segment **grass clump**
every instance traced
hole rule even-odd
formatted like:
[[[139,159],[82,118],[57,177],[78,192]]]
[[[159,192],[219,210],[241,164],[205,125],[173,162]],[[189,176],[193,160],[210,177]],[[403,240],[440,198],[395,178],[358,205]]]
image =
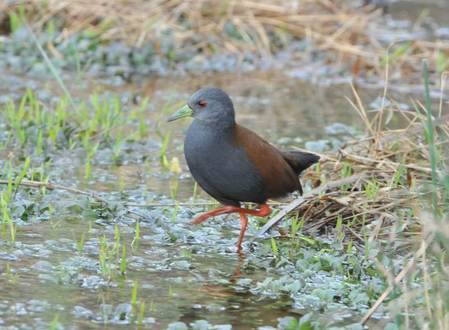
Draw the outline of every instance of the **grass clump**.
[[[418,288],[412,286],[410,280],[405,281],[403,294],[400,298],[398,324],[405,327],[412,325],[438,329],[449,329],[449,259],[448,255],[449,247],[449,209],[448,205],[449,187],[449,174],[448,158],[449,134],[448,119],[444,120],[442,125],[434,125],[439,120],[434,118],[429,88],[429,75],[427,62],[424,62],[424,76],[425,88],[424,103],[421,107],[420,113],[424,113],[425,118],[423,120],[424,134],[431,171],[431,177],[425,185],[427,195],[422,199],[425,203],[419,211],[419,215],[422,226],[422,236],[420,242],[421,254],[416,259],[416,268],[411,273],[410,278],[419,278],[423,285]],[[420,311],[410,316],[400,312],[412,309]],[[417,302],[414,297],[425,297]]]
[[[146,107],[140,106],[134,107],[126,111],[117,97],[109,98],[94,94],[88,102],[80,102],[75,109],[71,109],[69,101],[65,98],[60,99],[52,108],[40,102],[32,91],[28,90],[20,101],[16,103],[9,101],[0,113],[5,122],[6,128],[5,138],[1,143],[3,149],[18,148],[21,153],[46,157],[59,150],[74,150],[83,149],[85,156],[85,179],[89,178],[91,174],[91,164],[99,149],[110,149],[112,161],[120,164],[122,150],[127,142],[142,141],[146,136],[145,130],[136,130],[131,134],[126,133],[135,127],[144,125]]]
[[[424,71],[424,102],[415,101],[415,112],[405,112],[390,106],[381,108],[370,118],[356,96],[354,106],[364,120],[368,133],[368,137],[348,143],[334,155],[322,155],[319,171],[309,172],[306,176],[317,185],[331,187],[321,192],[305,196],[305,201],[301,203],[287,233],[281,232],[283,239],[270,240],[272,255],[277,259],[284,257],[290,262],[307,259],[302,254],[305,250],[304,237],[328,236],[334,244],[332,252],[326,256],[326,249],[315,246],[315,256],[320,261],[315,265],[308,264],[304,271],[317,265],[324,271],[342,271],[347,282],[360,281],[360,273],[386,279],[383,284],[377,283],[375,290],[365,290],[359,298],[365,295],[370,298],[364,300],[365,307],[358,306],[358,310],[366,310],[366,315],[360,322],[367,323],[375,311],[390,312],[393,317],[390,325],[399,328],[430,328],[447,329],[449,317],[449,261],[448,257],[449,245],[449,209],[448,205],[449,187],[449,116],[443,112],[442,102],[438,113],[432,109],[428,67],[425,62]],[[403,128],[390,129],[384,122],[387,111],[401,119]],[[328,184],[343,179],[353,178],[352,183],[332,186]],[[339,256],[338,250],[345,251]],[[297,219],[301,219],[300,227]],[[381,323],[386,326],[388,322]]]

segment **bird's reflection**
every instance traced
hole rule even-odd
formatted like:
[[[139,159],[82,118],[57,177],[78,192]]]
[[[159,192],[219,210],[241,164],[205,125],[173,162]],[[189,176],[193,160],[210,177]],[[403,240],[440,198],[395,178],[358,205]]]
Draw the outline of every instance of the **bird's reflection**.
[[[233,275],[229,278],[230,283],[235,284],[235,283],[241,276],[241,270],[242,266],[245,261],[245,254],[241,249],[238,253],[238,260],[237,260]]]

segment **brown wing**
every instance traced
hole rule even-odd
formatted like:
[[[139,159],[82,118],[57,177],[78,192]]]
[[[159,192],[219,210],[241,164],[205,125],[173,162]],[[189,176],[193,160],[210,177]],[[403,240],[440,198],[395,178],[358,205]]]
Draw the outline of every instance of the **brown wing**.
[[[289,193],[297,190],[301,190],[299,179],[297,175],[289,164],[284,158],[280,151],[266,141],[250,130],[240,125],[236,125],[235,134],[236,144],[244,148],[249,158],[255,165],[263,178],[264,182],[265,198],[275,198],[284,196]]]

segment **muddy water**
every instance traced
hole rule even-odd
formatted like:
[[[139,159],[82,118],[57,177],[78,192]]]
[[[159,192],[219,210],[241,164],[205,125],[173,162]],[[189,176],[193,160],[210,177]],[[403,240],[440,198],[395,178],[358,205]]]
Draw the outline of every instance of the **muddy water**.
[[[3,325],[14,325],[26,328],[44,328],[58,315],[61,323],[79,328],[86,326],[104,325],[108,328],[132,322],[129,313],[133,280],[138,282],[138,301],[145,301],[146,311],[142,324],[156,328],[165,328],[167,324],[178,320],[188,323],[204,319],[213,324],[232,324],[237,328],[276,323],[276,318],[288,315],[291,307],[288,299],[264,300],[250,294],[245,287],[237,284],[233,278],[235,270],[239,262],[233,253],[198,251],[190,256],[191,247],[184,243],[170,243],[161,238],[146,224],[142,224],[142,239],[129,258],[128,276],[108,282],[94,271],[98,262],[96,235],[113,234],[113,228],[108,225],[104,226],[92,225],[93,229],[87,234],[84,252],[76,252],[74,244],[83,232],[87,232],[85,221],[65,223],[61,223],[40,224],[27,227],[19,232],[17,239],[20,245],[12,254],[2,255],[17,274],[3,274],[1,281],[2,289],[0,308]],[[252,271],[242,278],[263,281],[263,273]],[[133,238],[125,234],[125,241]],[[128,231],[123,225],[122,231]]]
[[[52,325],[61,325],[69,329],[102,328],[118,328],[138,323],[144,328],[165,329],[170,323],[173,328],[183,329],[182,322],[195,328],[244,329],[266,326],[276,326],[288,316],[298,317],[310,311],[321,310],[281,292],[260,294],[264,289],[259,284],[268,278],[276,279],[286,275],[275,268],[269,241],[245,246],[247,253],[242,259],[237,256],[234,247],[239,227],[238,221],[232,217],[211,220],[204,225],[193,228],[188,222],[194,215],[204,210],[204,206],[192,204],[193,206],[134,208],[141,217],[120,211],[111,218],[69,207],[69,211],[51,213],[44,221],[36,220],[18,226],[16,244],[0,241],[0,328],[9,326],[24,329],[46,329]],[[181,163],[182,174],[168,173],[161,168],[158,155],[161,140],[152,134],[141,152],[148,155],[147,162],[136,161],[134,155],[124,157],[124,164],[119,166],[99,160],[95,163],[91,181],[82,181],[82,164],[76,154],[54,155],[56,162],[64,166],[61,176],[52,178],[64,184],[103,192],[103,197],[112,200],[166,204],[192,201],[194,184],[189,175],[182,156],[182,140],[189,120],[168,124],[163,120],[177,102],[184,103],[191,92],[202,86],[211,85],[225,88],[234,99],[239,122],[281,147],[306,147],[321,151],[331,149],[360,133],[359,119],[346,100],[352,93],[348,84],[329,87],[312,86],[287,76],[270,73],[256,73],[197,78],[181,77],[143,81],[136,85],[115,87],[89,80],[72,92],[80,99],[93,91],[121,95],[125,103],[134,98],[149,97],[148,117],[150,130],[173,131],[167,158],[177,157]],[[106,275],[99,265],[101,241],[107,241],[109,251],[113,250],[117,229],[120,233],[119,241],[127,246],[127,272],[122,276],[117,268],[119,256],[110,257],[113,276]],[[332,304],[331,311],[317,314],[316,318],[348,324],[359,318],[358,314],[343,304]],[[24,84],[37,90],[45,96],[59,94],[53,83],[35,81]],[[47,197],[69,205],[76,196],[60,192],[50,192]],[[310,285],[327,286],[326,277],[318,272]],[[21,88],[17,86],[2,86],[3,93],[20,95]],[[140,226],[140,239],[131,247],[138,218]],[[249,237],[257,231],[258,223],[252,220],[248,233]],[[137,306],[131,305],[133,287],[137,288]],[[205,194],[200,194],[194,202],[211,201]],[[368,103],[379,95],[362,95]],[[342,279],[326,275],[337,284]],[[145,306],[139,319],[142,302]],[[10,77],[18,82],[21,77]],[[68,157],[65,161],[57,157]]]

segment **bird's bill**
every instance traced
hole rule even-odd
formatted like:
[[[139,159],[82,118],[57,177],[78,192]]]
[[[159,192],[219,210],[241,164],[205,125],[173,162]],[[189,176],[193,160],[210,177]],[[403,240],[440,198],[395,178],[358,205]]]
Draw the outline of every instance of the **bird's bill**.
[[[174,121],[179,119],[187,117],[191,117],[193,112],[192,113],[192,109],[186,104],[181,108],[179,109],[166,120],[169,122]]]

